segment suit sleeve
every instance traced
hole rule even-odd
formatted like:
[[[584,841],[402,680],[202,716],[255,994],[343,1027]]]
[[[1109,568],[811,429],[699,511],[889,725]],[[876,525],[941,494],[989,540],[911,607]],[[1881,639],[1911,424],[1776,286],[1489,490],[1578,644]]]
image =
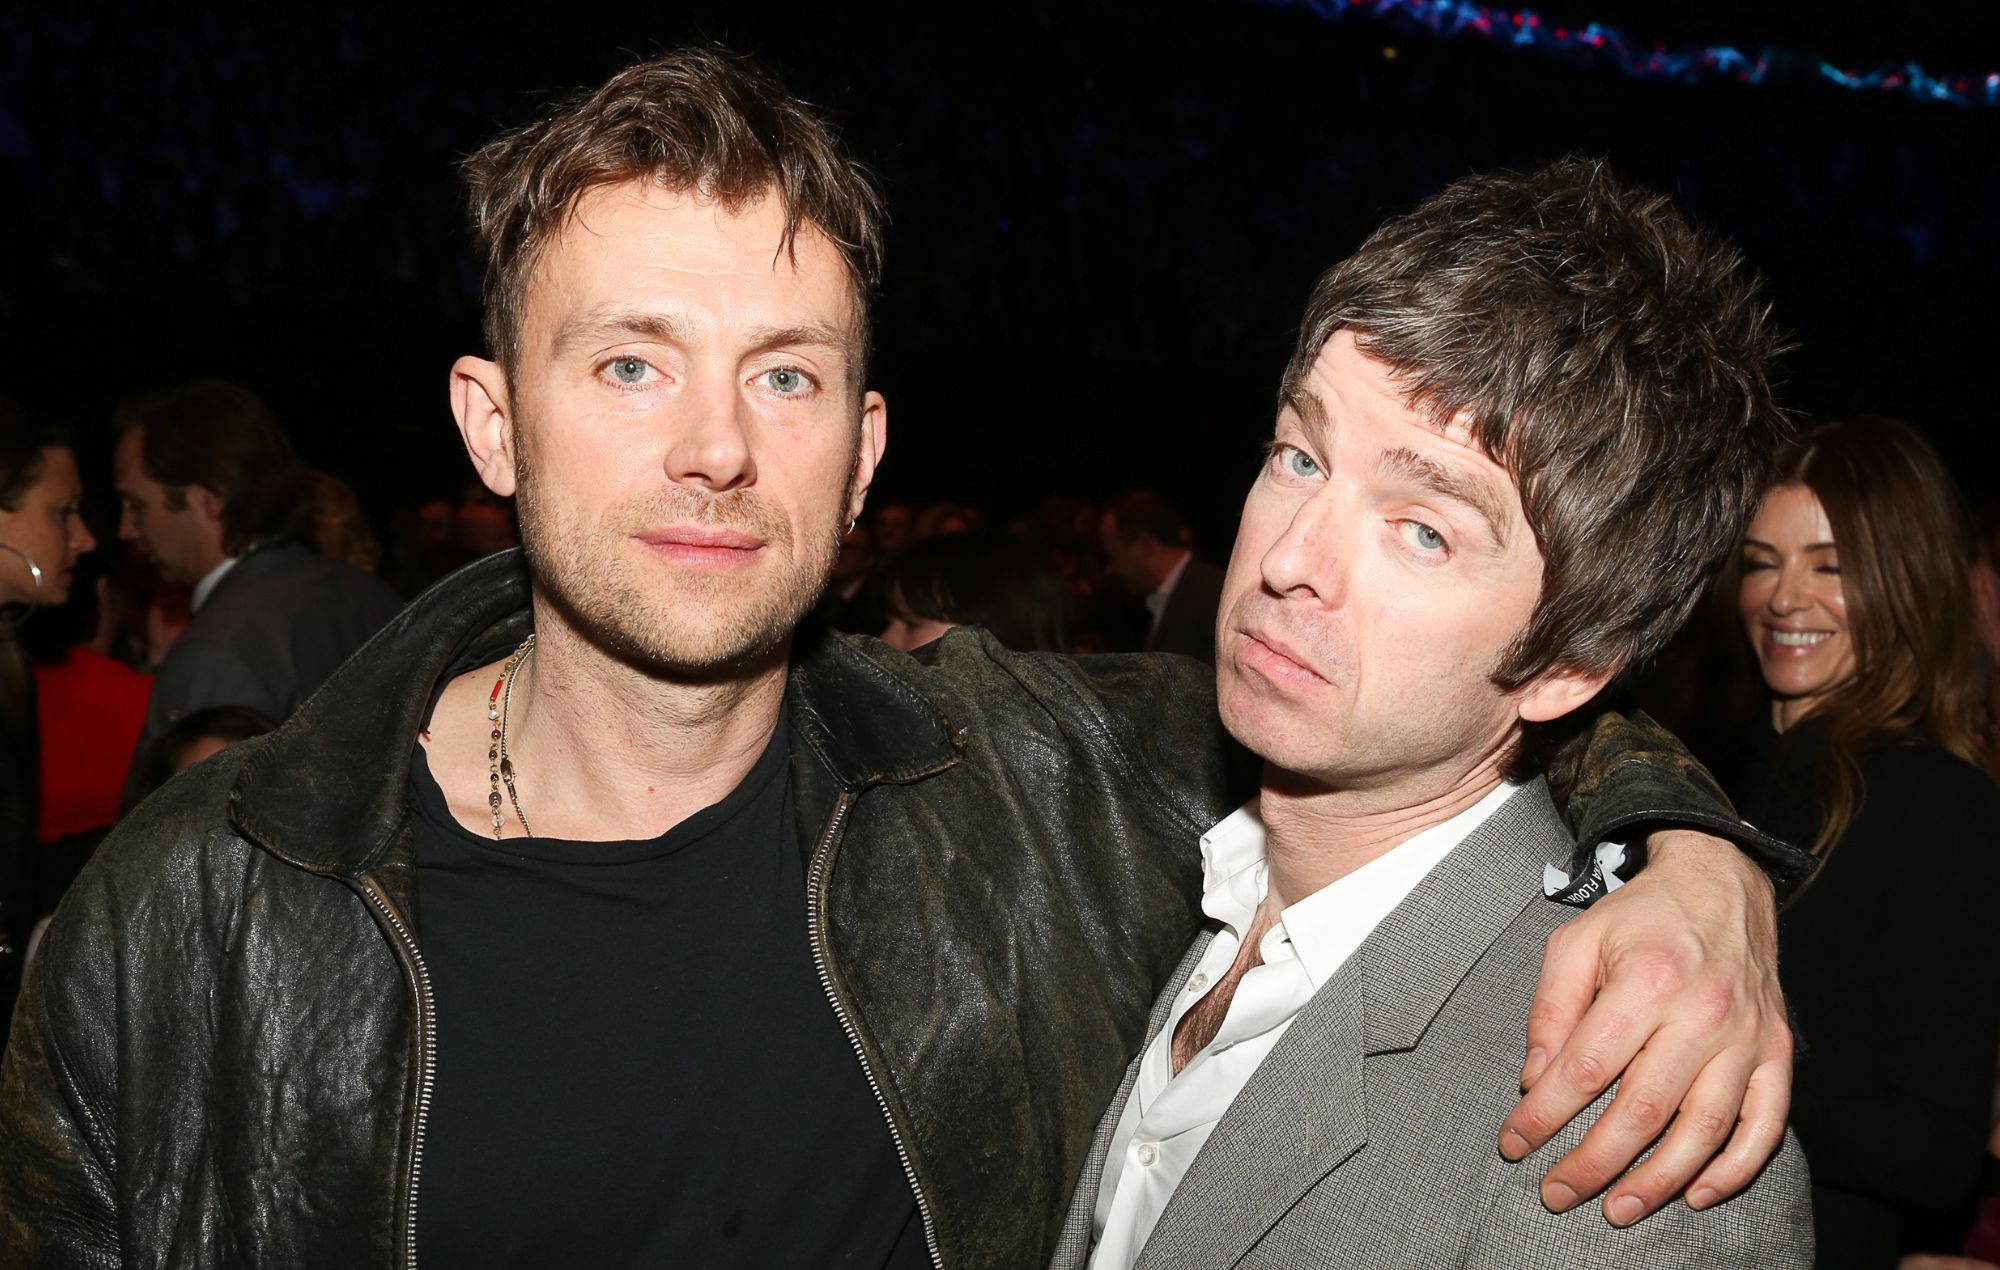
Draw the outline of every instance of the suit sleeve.
[[[1532,1267],[1632,1266],[1653,1270],[1715,1270],[1719,1267],[1755,1267],[1759,1270],[1811,1270],[1815,1248],[1810,1188],[1804,1156],[1796,1139],[1788,1133],[1779,1151],[1748,1190],[1701,1213],[1676,1202],[1624,1230],[1610,1226],[1595,1199],[1561,1214],[1550,1213],[1541,1202],[1538,1188],[1546,1163],[1577,1144],[1594,1113],[1575,1120],[1553,1144],[1513,1168],[1462,1265]]]
[[[78,906],[70,905],[44,938],[18,1005],[4,1062],[0,1064],[0,1267],[45,1270],[93,1270],[122,1264],[115,1194],[115,1138],[110,1125],[117,1095],[106,1056],[81,1043],[81,1037],[115,1037],[115,1026],[105,1017],[112,999],[110,964],[71,955],[74,947],[102,942],[70,939],[65,918],[76,920]]]

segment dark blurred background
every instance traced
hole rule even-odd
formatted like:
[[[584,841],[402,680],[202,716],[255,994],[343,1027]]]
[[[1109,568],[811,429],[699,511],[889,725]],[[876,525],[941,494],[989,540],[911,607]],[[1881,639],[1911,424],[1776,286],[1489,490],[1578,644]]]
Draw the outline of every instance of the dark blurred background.
[[[275,403],[309,462],[349,479],[377,517],[466,475],[445,402],[445,371],[455,354],[477,350],[477,268],[468,255],[455,161],[495,132],[639,54],[691,38],[714,38],[767,57],[802,95],[826,105],[887,187],[893,220],[874,379],[891,400],[892,447],[879,489],[886,498],[977,502],[1002,517],[1057,489],[1094,497],[1149,484],[1179,501],[1219,559],[1271,414],[1273,389],[1309,284],[1381,219],[1468,171],[1588,152],[1665,191],[1732,238],[1769,278],[1776,311],[1802,344],[1788,365],[1789,403],[1808,414],[1865,411],[1909,416],[1936,437],[1975,500],[1996,493],[1985,455],[2000,284],[2000,113],[1846,90],[1809,75],[1761,84],[1656,82],[1488,40],[1441,40],[1394,21],[1325,19],[1302,4],[780,5],[744,0],[607,8],[494,1],[476,8],[271,4],[241,11],[156,1],[0,7],[0,386],[98,438],[85,478],[101,494],[109,476],[100,434],[117,398],[163,380],[213,373],[244,381]],[[1906,61],[1977,76],[2000,68],[2000,7],[1976,0],[1843,7],[1802,3],[1636,5],[1567,0],[1538,9],[1549,23],[1598,20],[1671,45],[1774,45],[1866,68]]]

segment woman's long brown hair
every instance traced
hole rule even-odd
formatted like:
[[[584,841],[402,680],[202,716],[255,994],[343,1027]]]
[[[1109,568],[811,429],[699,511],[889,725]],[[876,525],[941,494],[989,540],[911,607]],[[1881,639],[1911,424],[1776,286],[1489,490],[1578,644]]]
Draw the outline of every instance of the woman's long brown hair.
[[[1987,717],[1989,660],[1976,632],[1969,573],[1975,555],[1971,521],[1958,490],[1934,448],[1910,426],[1892,419],[1863,418],[1820,425],[1792,442],[1780,456],[1778,484],[1804,485],[1816,496],[1832,527],[1856,669],[1851,679],[1815,703],[1805,717],[1826,719],[1829,739],[1816,776],[1825,817],[1813,851],[1824,857],[1839,840],[1866,797],[1858,759],[1871,746],[1911,739],[1924,739],[1991,774],[1993,768]]]

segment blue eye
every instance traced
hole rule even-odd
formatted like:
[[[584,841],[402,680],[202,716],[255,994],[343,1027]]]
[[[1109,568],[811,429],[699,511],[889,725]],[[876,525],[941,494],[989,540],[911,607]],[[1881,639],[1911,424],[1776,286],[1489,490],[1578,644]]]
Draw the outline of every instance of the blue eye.
[[[810,382],[803,372],[795,368],[784,367],[771,370],[762,376],[768,387],[781,395],[796,395],[804,391]]]
[[[1312,457],[1296,446],[1280,444],[1276,447],[1278,460],[1284,475],[1302,479],[1309,479],[1320,474],[1321,470],[1318,464]]]
[[[1406,521],[1400,522],[1400,528],[1406,542],[1426,553],[1441,553],[1449,546],[1442,535],[1433,528],[1420,522]]]
[[[632,357],[622,357],[609,362],[609,369],[614,379],[623,384],[636,384],[642,382],[649,367],[643,359]]]

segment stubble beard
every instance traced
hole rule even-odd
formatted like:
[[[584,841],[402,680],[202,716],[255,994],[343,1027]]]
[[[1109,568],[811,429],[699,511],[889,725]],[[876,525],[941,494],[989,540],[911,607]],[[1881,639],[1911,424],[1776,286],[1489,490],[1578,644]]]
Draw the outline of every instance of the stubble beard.
[[[810,612],[827,585],[839,547],[838,525],[802,555],[793,555],[794,528],[787,517],[748,488],[711,495],[672,485],[645,502],[611,508],[596,526],[569,517],[555,492],[544,490],[524,447],[517,463],[517,507],[523,548],[536,592],[577,634],[609,655],[649,674],[682,681],[718,683],[764,667],[785,647],[798,623]],[[638,557],[632,537],[649,528],[690,524],[733,529],[764,540],[766,557],[749,577],[739,570],[662,569]],[[840,507],[847,506],[848,489],[842,489]]]
[[[1225,728],[1239,742],[1273,768],[1301,782],[1342,789],[1370,789],[1405,780],[1411,772],[1453,769],[1466,755],[1484,755],[1489,748],[1487,732],[1476,723],[1488,704],[1476,699],[1506,654],[1504,650],[1474,676],[1441,662],[1433,679],[1392,711],[1377,707],[1363,715],[1364,703],[1343,695],[1344,712],[1333,718],[1312,719],[1304,707],[1285,705],[1289,694],[1281,687],[1259,687],[1256,671],[1230,664],[1223,667],[1229,676],[1243,681],[1219,692],[1219,705]],[[1254,591],[1240,595],[1231,606],[1223,629],[1232,632],[1242,625],[1263,625],[1311,652],[1343,682],[1341,694],[1354,694],[1360,681],[1360,660],[1342,631],[1316,629],[1286,617],[1281,602]],[[1456,681],[1473,697],[1446,694],[1441,689]],[[1218,647],[1219,661],[1235,657],[1234,648]]]

